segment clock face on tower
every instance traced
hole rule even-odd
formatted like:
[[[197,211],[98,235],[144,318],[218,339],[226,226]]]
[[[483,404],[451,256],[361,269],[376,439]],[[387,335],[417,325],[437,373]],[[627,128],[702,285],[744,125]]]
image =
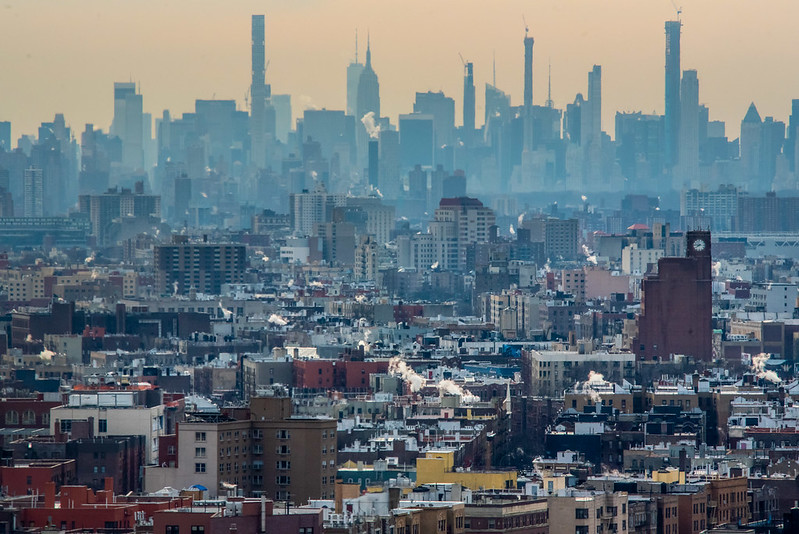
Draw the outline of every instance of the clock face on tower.
[[[692,246],[694,250],[700,252],[706,249],[706,242],[702,239],[697,239],[693,241]]]

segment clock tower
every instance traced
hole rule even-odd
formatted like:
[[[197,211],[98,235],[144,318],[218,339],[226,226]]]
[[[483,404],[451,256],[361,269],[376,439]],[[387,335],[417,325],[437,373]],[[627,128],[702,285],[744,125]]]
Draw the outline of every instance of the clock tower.
[[[686,257],[665,257],[658,260],[658,273],[646,277],[642,282],[641,312],[637,317],[638,335],[633,341],[634,350],[640,359],[652,361],[667,361],[676,355],[686,355],[702,361],[713,360],[712,339],[712,281],[711,232],[698,230],[686,232]]]
[[[686,232],[686,243],[687,247],[686,256],[697,260],[697,274],[698,280],[712,280],[711,243],[711,235],[709,231],[701,230],[693,230]]]

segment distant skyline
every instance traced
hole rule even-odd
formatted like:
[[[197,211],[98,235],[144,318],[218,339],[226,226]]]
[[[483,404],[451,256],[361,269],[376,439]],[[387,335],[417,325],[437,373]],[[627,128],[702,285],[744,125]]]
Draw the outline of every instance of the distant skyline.
[[[175,115],[193,111],[195,99],[235,99],[241,109],[250,81],[250,14],[266,14],[266,58],[271,61],[266,76],[274,93],[291,93],[295,118],[307,107],[345,109],[346,67],[354,57],[354,33],[358,28],[363,61],[368,30],[371,34],[374,69],[380,78],[382,112],[396,123],[397,114],[412,112],[415,91],[442,90],[457,101],[456,123],[460,124],[463,67],[457,53],[474,63],[478,127],[483,122],[484,84],[492,79],[492,55],[496,55],[497,86],[511,95],[513,105],[522,104],[524,17],[534,39],[534,104],[543,105],[547,96],[547,65],[552,63],[552,99],[561,110],[578,93],[587,93],[587,74],[595,63],[603,66],[603,129],[613,136],[615,111],[664,112],[664,22],[677,16],[670,0],[555,0],[484,2],[473,0],[407,0],[400,2],[353,0],[237,1],[193,0],[127,2],[112,0],[6,0],[0,7],[0,45],[4,51],[0,81],[0,120],[11,120],[14,144],[21,134],[34,134],[38,125],[60,111],[77,136],[88,121],[107,131],[113,112],[113,82],[136,80],[144,97],[144,110],[157,117],[167,108]],[[799,34],[794,27],[799,15],[799,2],[788,0],[755,3],[745,0],[683,1],[682,68],[699,71],[699,102],[710,106],[710,119],[727,121],[727,136],[735,138],[749,103],[754,101],[762,117],[771,116],[787,122],[792,98],[799,98]]]

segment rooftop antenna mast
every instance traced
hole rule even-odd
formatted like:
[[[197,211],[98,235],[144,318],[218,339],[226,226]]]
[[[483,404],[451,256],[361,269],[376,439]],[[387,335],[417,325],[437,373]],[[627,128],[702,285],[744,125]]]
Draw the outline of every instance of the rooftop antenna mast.
[[[493,76],[492,80],[492,84],[496,89],[496,61],[495,50],[493,51],[492,68]]]
[[[357,65],[358,61],[358,31],[356,27],[355,34],[355,62]]]
[[[548,69],[548,95],[546,103],[546,107],[550,108],[554,107],[553,102],[551,98],[551,60],[550,58]]]

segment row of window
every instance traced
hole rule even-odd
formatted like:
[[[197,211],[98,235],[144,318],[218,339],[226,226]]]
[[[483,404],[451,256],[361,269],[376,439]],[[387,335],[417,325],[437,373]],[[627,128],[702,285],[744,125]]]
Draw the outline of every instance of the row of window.
[[[37,423],[36,413],[32,410],[26,410],[22,412],[21,419],[23,425],[33,425]],[[12,425],[20,424],[20,413],[15,410],[10,410],[5,413],[5,424]],[[49,425],[50,419],[49,411],[41,414],[41,425]]]

